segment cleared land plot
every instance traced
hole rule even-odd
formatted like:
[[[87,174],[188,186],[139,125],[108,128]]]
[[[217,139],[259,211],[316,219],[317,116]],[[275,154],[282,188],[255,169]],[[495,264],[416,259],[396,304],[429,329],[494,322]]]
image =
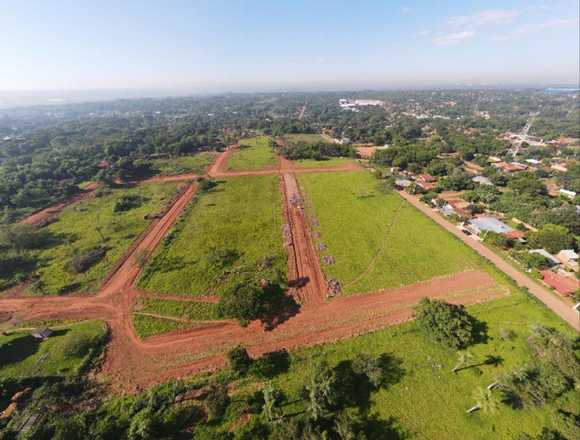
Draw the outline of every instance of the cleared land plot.
[[[335,260],[335,264],[322,264],[328,278],[336,278],[342,283],[344,293],[366,292],[405,285],[456,272],[483,267],[483,262],[477,254],[450,235],[407,203],[396,193],[383,193],[377,189],[377,181],[367,173],[331,173],[325,174],[301,174],[299,179],[311,218],[315,218],[312,229],[321,235],[315,240],[326,248],[318,250],[321,257],[330,256]]]
[[[144,339],[148,337],[163,333],[165,333],[192,326],[193,323],[178,320],[168,319],[135,313],[133,316],[133,324],[135,331],[139,338]]]
[[[279,178],[275,176],[253,176],[224,179],[216,188],[200,195],[189,211],[162,243],[145,269],[139,283],[140,288],[156,293],[195,295],[219,295],[225,288],[243,279],[249,274],[261,278],[273,279],[275,274],[285,275],[286,271],[286,256],[282,244],[282,209]],[[270,265],[257,272],[258,263],[271,256]]]
[[[259,136],[254,138],[242,139],[239,143],[239,147],[234,151],[227,164],[226,171],[249,171],[262,169],[275,166],[277,162],[277,157],[272,147],[272,143],[271,139],[265,136]]]
[[[141,298],[139,304],[135,310],[142,313],[147,313],[160,315],[194,321],[213,320],[218,319],[217,308],[217,304],[198,302],[169,300],[157,299]]]
[[[543,307],[519,292],[508,297],[491,302],[470,307],[470,312],[488,325],[488,341],[469,348],[471,356],[466,365],[471,366],[455,374],[451,370],[457,363],[457,353],[427,339],[412,322],[333,344],[291,352],[291,370],[272,381],[275,387],[279,387],[293,403],[284,408],[285,414],[296,414],[305,409],[305,401],[296,398],[316,359],[325,359],[332,365],[355,359],[363,353],[377,356],[386,353],[394,358],[388,387],[371,395],[369,413],[378,413],[381,419],[395,418],[396,422],[411,434],[409,438],[428,439],[462,439],[485,440],[489,439],[512,440],[522,431],[537,435],[543,426],[553,427],[555,407],[574,412],[577,407],[578,391],[571,390],[551,404],[531,409],[514,409],[500,403],[494,413],[481,411],[467,415],[466,410],[477,403],[477,390],[497,380],[502,374],[533,362],[526,342],[530,326],[536,324],[553,327],[572,336],[571,329]],[[486,360],[487,356],[497,356],[502,360],[496,365],[477,365]],[[513,332],[513,338],[501,338],[508,331]],[[247,388],[249,393],[254,389],[250,383]]]
[[[86,200],[63,211],[58,221],[47,227],[57,238],[58,244],[40,252],[41,267],[38,271],[39,279],[38,288],[44,294],[55,294],[73,291],[92,291],[96,288],[112,266],[123,254],[131,243],[149,224],[151,220],[144,219],[147,214],[154,214],[163,210],[176,191],[176,184],[165,183],[140,186],[128,189],[114,189],[109,194]],[[98,246],[103,246],[107,251],[103,258],[83,272],[75,273],[68,268],[69,263],[76,256],[84,254]],[[115,212],[113,207],[122,196],[141,196],[141,205],[127,211]]]
[[[285,141],[290,143],[295,142],[316,143],[321,142],[327,142],[321,135],[317,134],[309,134],[304,133],[300,134],[288,134],[284,135]]]
[[[194,155],[181,156],[169,158],[157,159],[150,160],[152,167],[156,170],[158,175],[163,176],[169,176],[188,173],[203,174],[206,168],[217,154],[213,152],[202,152]]]
[[[33,338],[28,330],[18,330],[7,336],[0,336],[0,378],[14,377],[19,378],[42,376],[68,376],[75,375],[79,367],[90,353],[104,336],[106,332],[106,326],[100,321],[86,321],[65,326],[55,327],[53,335],[47,339],[42,341]]]
[[[334,157],[323,160],[307,159],[302,159],[294,161],[293,162],[297,167],[302,168],[329,168],[338,167],[349,164],[354,162],[354,160],[350,158],[340,157]]]

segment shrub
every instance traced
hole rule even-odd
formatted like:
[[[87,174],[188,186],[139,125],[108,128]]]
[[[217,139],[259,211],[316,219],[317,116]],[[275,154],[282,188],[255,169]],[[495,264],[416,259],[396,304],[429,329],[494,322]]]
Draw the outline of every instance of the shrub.
[[[580,382],[580,363],[574,347],[573,342],[555,330],[539,326],[535,326],[532,330],[527,342],[533,354],[535,359],[542,363],[550,365],[558,369],[561,373],[577,382]]]
[[[209,386],[208,394],[205,399],[205,403],[208,413],[209,420],[220,420],[225,413],[229,405],[230,401],[227,391],[227,387],[222,384],[215,383]]]
[[[80,357],[86,355],[89,351],[93,343],[93,339],[89,335],[82,333],[74,332],[68,336],[63,343],[62,347],[63,353],[66,357]]]
[[[253,362],[250,370],[251,374],[261,378],[272,378],[279,374],[288,371],[290,364],[290,358],[288,353],[285,349],[273,352],[267,353]]]
[[[431,300],[427,298],[423,298],[415,310],[416,323],[419,329],[428,337],[437,342],[454,349],[463,349],[475,342],[478,336],[477,321],[470,315],[465,310],[464,306],[451,304],[438,300]]]
[[[242,376],[246,374],[252,364],[252,360],[249,355],[246,349],[242,346],[238,345],[227,353],[229,364],[232,371],[238,375]]]
[[[68,264],[68,268],[71,272],[76,273],[80,273],[84,272],[104,258],[106,253],[106,249],[102,247],[97,247],[73,258]]]
[[[113,209],[114,212],[122,212],[130,210],[141,206],[144,200],[141,196],[134,194],[127,194],[129,195],[124,195],[119,198],[116,202]]]
[[[500,385],[506,403],[515,408],[526,408],[540,406],[545,404],[555,399],[571,388],[571,385],[568,379],[556,369],[550,366],[541,366],[539,367],[529,367],[511,372],[504,376],[500,381]]]

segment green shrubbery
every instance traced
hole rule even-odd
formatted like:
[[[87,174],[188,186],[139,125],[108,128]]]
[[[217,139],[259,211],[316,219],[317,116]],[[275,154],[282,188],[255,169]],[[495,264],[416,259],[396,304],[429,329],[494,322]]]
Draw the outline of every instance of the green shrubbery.
[[[352,147],[348,145],[334,144],[324,142],[308,143],[300,141],[288,143],[279,150],[281,154],[288,159],[293,160],[307,159],[324,160],[333,157],[356,157],[356,153]]]
[[[140,207],[144,201],[143,197],[139,195],[135,194],[127,194],[120,197],[115,203],[114,208],[113,207],[114,212],[121,212],[128,211],[132,209]]]
[[[454,349],[462,349],[474,343],[480,335],[479,326],[478,322],[470,315],[467,312],[463,306],[451,304],[446,302],[434,299],[423,298],[420,302],[416,309],[416,323],[419,329],[428,337],[437,342]]]

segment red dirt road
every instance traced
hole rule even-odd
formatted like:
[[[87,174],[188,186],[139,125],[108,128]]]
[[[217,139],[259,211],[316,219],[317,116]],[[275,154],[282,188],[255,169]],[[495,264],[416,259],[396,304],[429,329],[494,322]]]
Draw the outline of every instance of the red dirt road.
[[[360,334],[411,319],[413,305],[423,296],[443,298],[456,303],[470,304],[498,297],[503,294],[491,277],[483,272],[466,272],[398,289],[393,289],[371,294],[336,298],[330,301],[325,301],[326,283],[312,241],[308,222],[300,203],[301,196],[299,187],[294,174],[280,172],[284,168],[281,163],[279,172],[283,175],[281,183],[286,203],[286,218],[290,227],[291,243],[289,267],[290,278],[308,280],[293,291],[303,305],[299,312],[268,332],[257,321],[244,328],[232,321],[207,322],[188,329],[157,336],[142,341],[136,335],[132,319],[134,305],[141,293],[133,287],[140,271],[137,256],[149,254],[160,242],[195,194],[197,187],[193,183],[178,197],[160,219],[153,222],[146,232],[137,240],[107,279],[96,296],[71,295],[64,297],[20,298],[0,298],[0,312],[14,312],[23,322],[54,319],[104,319],[110,328],[111,340],[107,347],[102,373],[112,386],[120,390],[134,391],[173,377],[179,377],[199,371],[221,367],[225,362],[225,352],[238,343],[245,344],[253,355],[282,348],[291,349],[302,346],[320,344]],[[233,150],[229,149],[215,161],[210,172],[217,174]]]
[[[287,173],[282,175],[282,184],[285,207],[284,211],[290,235],[290,242],[288,248],[289,258],[288,277],[291,287],[290,292],[295,298],[298,303],[305,307],[317,306],[324,303],[327,290],[327,283],[320,265],[319,258],[315,249],[300,190],[295,175]]]
[[[525,275],[520,272],[480,242],[464,234],[452,224],[446,220],[434,210],[427,207],[416,197],[402,191],[398,193],[410,203],[441,226],[454,235],[459,239],[493,264],[512,279],[520,286],[526,288],[550,309],[577,330],[580,330],[580,317],[579,313],[573,310],[571,306],[562,301],[549,291],[541,286]]]

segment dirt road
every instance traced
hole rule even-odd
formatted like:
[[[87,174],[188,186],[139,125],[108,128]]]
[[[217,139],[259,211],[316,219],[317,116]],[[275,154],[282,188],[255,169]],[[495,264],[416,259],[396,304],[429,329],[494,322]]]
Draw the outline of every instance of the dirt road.
[[[173,377],[180,377],[195,372],[221,367],[225,362],[225,353],[234,346],[241,343],[247,346],[253,355],[284,348],[291,349],[302,346],[319,344],[353,336],[411,319],[413,307],[420,298],[426,296],[442,298],[455,303],[470,304],[499,297],[504,294],[488,273],[480,272],[466,272],[398,289],[392,289],[370,294],[336,298],[330,301],[325,300],[326,284],[314,246],[306,215],[302,206],[300,189],[293,173],[283,172],[284,166],[280,163],[281,182],[286,208],[285,216],[289,226],[291,253],[289,265],[290,280],[303,281],[294,287],[294,293],[303,305],[299,312],[268,332],[259,322],[254,322],[244,329],[233,321],[205,322],[188,329],[160,335],[142,341],[136,335],[132,318],[135,303],[142,294],[134,286],[140,271],[139,261],[153,251],[184,210],[195,194],[197,187],[193,182],[173,202],[161,218],[153,222],[131,247],[95,296],[70,295],[65,297],[0,298],[0,311],[16,314],[21,321],[35,321],[63,319],[101,319],[106,321],[110,329],[111,341],[107,346],[103,374],[116,389],[134,391]],[[228,149],[216,160],[210,172],[219,173],[232,149]],[[216,297],[208,297],[208,302],[216,302]]]
[[[288,277],[292,295],[294,295],[298,303],[305,307],[315,307],[324,303],[327,290],[327,283],[320,265],[320,261],[314,246],[312,235],[299,186],[294,174],[286,173],[281,176],[284,199],[284,211],[288,228],[289,237],[285,237],[289,242],[288,250],[289,254],[289,270]]]
[[[527,289],[550,309],[577,330],[580,330],[580,316],[572,307],[556,297],[549,291],[532,280],[524,274],[520,272],[484,245],[471,237],[464,234],[455,226],[442,217],[439,213],[421,203],[418,198],[403,191],[398,193],[414,206],[437,223],[455,236],[493,264],[499,269],[515,281],[518,285]]]

